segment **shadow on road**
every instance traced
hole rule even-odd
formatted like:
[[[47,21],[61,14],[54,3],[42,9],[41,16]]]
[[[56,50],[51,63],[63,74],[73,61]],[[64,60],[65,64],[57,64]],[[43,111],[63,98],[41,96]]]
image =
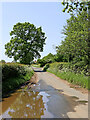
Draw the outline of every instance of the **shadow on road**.
[[[46,71],[40,70],[34,70],[34,72],[44,72]]]
[[[33,72],[46,72],[41,69],[43,68],[37,68],[33,67],[31,68],[35,71]]]

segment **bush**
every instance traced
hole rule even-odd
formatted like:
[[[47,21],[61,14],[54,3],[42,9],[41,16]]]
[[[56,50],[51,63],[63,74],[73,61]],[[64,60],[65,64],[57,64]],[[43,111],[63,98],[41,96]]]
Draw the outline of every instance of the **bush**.
[[[2,91],[3,95],[11,91],[12,90],[16,89],[17,88],[23,83],[28,80],[30,80],[30,79],[34,73],[34,72],[30,66],[19,64],[14,63],[10,63],[8,64],[2,64]]]
[[[38,65],[39,63],[41,68],[42,67],[45,66],[46,62],[46,61],[42,59],[38,59],[37,61]]]
[[[49,68],[49,64],[46,64],[44,67],[43,71],[45,71]]]
[[[46,62],[45,60],[42,60],[41,64],[40,62],[40,67],[41,67],[45,66]]]
[[[25,75],[26,73],[24,66],[25,65],[22,65],[14,63],[9,64],[11,63],[7,64],[2,64],[2,80],[4,81],[8,79],[8,78],[17,77],[21,75]]]
[[[56,56],[50,53],[49,54],[41,59],[38,59],[37,61],[38,65],[39,63],[41,68],[42,67],[46,65],[47,63],[51,63],[55,62],[55,59],[53,58]]]

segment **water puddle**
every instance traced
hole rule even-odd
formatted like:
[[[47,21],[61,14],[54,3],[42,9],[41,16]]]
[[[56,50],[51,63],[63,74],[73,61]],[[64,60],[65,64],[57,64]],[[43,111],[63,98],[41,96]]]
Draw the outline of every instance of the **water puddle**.
[[[75,112],[74,107],[80,104],[85,104],[88,102],[83,100],[81,102],[78,97],[74,96],[72,96],[70,97],[63,94],[63,90],[59,89],[56,89],[51,86],[46,84],[43,80],[40,80],[37,84],[33,84],[33,86],[32,88],[25,86],[25,88],[20,89],[10,95],[5,98],[3,98],[2,105],[2,117],[5,118],[68,118],[67,113],[70,112]]]
[[[78,103],[81,104],[86,105],[88,102],[89,101],[83,100],[79,100]]]
[[[9,98],[4,98],[2,104],[3,107],[2,108],[3,115],[1,116],[4,118],[45,118],[45,116],[49,117],[53,117],[53,115],[48,111],[47,102],[49,101],[48,96],[50,97],[50,95],[44,92],[27,91],[23,91],[23,92],[19,90],[20,91],[18,91],[10,96]]]

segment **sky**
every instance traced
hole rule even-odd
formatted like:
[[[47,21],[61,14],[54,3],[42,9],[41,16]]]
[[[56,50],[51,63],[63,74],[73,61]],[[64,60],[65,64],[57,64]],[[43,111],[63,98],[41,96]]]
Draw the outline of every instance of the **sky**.
[[[65,35],[61,34],[63,27],[66,23],[66,20],[70,18],[69,14],[67,13],[63,13],[62,10],[64,8],[61,2],[2,2],[1,6],[2,8],[2,29],[1,31],[2,35],[1,39],[2,43],[0,43],[1,44],[2,44],[0,48],[2,55],[1,54],[0,59],[4,59],[6,62],[10,62],[14,59],[10,58],[8,58],[5,54],[5,44],[9,42],[11,37],[10,36],[10,32],[13,28],[13,24],[14,25],[19,22],[23,23],[25,22],[29,22],[33,24],[37,27],[42,27],[43,32],[45,32],[45,36],[47,37],[44,48],[43,52],[41,54],[41,58],[45,56],[50,53],[54,54],[56,53],[55,46],[61,45],[60,44],[62,39],[63,40],[62,36],[64,36]]]

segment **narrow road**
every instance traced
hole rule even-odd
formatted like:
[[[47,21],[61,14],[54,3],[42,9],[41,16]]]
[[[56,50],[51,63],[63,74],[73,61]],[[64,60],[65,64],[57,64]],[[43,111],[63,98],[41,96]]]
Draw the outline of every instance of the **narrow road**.
[[[23,89],[23,88],[18,90],[14,93],[13,93],[8,97],[3,99],[2,106],[3,107],[2,112],[2,117],[5,118],[85,118],[87,120],[88,116],[88,96],[87,94],[83,94],[80,92],[72,88],[71,88],[61,80],[59,78],[52,74],[47,72],[43,72],[41,68],[33,68],[37,76],[37,83],[32,86],[32,88]]]
[[[42,68],[34,68],[34,72],[35,70],[38,77],[38,82],[40,85],[38,89],[38,90],[43,91],[49,94],[50,98],[49,96],[49,102],[47,103],[48,105],[48,109],[54,116],[55,117],[60,117],[64,118],[64,117],[68,118],[66,117],[73,118],[88,118],[88,94],[84,94],[77,90],[73,88],[70,88],[70,86],[66,84],[59,78],[52,74],[47,72],[44,72],[40,69]]]

